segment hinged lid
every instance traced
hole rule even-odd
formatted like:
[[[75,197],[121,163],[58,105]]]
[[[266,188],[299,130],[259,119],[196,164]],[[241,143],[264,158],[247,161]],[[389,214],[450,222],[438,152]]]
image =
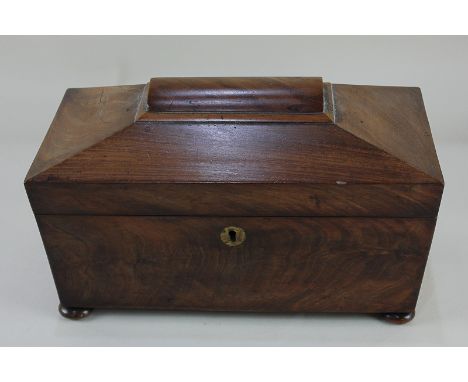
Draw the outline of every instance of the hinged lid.
[[[340,188],[334,198],[351,197],[350,187],[380,187],[380,193],[406,185],[406,195],[398,191],[400,199],[410,198],[421,207],[418,211],[433,215],[415,196],[414,189],[427,184],[431,190],[431,206],[439,202],[443,181],[419,88],[334,85],[323,83],[321,78],[273,77],[268,78],[153,78],[148,85],[77,89],[68,90],[46,137],[26,178],[26,183],[70,188],[75,184],[102,185],[158,185],[173,196],[185,188],[191,190],[191,207],[196,213],[204,209],[194,203],[221,190],[225,193],[236,189],[237,194],[228,197],[234,207],[213,209],[217,202],[209,202],[212,213],[237,213],[243,209],[234,210],[240,196],[239,189],[274,191],[275,198],[295,189],[301,197],[309,198],[308,202],[298,201],[300,207],[294,209],[296,215],[321,214],[326,208],[328,216],[345,212],[358,215],[374,213],[375,202],[364,201],[366,208],[312,206],[310,190]],[[178,206],[162,194],[156,213],[165,205],[172,214],[191,214],[184,200],[180,200]],[[269,215],[279,213],[275,208],[280,202],[272,200],[251,206],[252,214]],[[227,201],[226,194],[217,200],[220,205]],[[112,207],[108,210],[113,213],[122,209]]]

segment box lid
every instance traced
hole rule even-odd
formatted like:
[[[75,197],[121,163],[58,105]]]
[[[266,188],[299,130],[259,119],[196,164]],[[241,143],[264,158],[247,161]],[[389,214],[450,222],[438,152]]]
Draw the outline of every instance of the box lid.
[[[423,204],[413,196],[415,189],[432,195],[431,203],[438,207],[443,186],[443,180],[419,88],[325,84],[320,77],[270,77],[266,78],[154,78],[146,85],[68,89],[54,120],[25,180],[28,189],[71,187],[75,185],[119,185],[153,187],[170,190],[165,205],[171,205],[170,195],[176,195],[179,186],[191,184],[191,200],[206,198],[208,188],[215,196],[214,185],[228,193],[243,186],[242,190],[290,190],[307,187],[303,197],[310,198],[310,190],[339,188],[338,194],[351,193],[350,186],[368,190],[379,185],[380,200],[389,191],[405,185],[409,195],[398,194],[400,199],[411,196],[413,204]],[[261,208],[261,214],[276,213],[274,200]],[[177,206],[172,206],[170,213],[179,213]],[[321,214],[307,207],[307,214]],[[215,202],[211,202],[209,208],[216,213]],[[181,211],[189,212],[180,200]],[[350,212],[339,209],[330,214]],[[259,213],[252,204],[251,214]],[[43,206],[38,212],[51,211]],[[221,197],[218,204],[227,202]],[[56,206],[55,212],[65,208]],[[85,211],[96,213],[96,208]]]

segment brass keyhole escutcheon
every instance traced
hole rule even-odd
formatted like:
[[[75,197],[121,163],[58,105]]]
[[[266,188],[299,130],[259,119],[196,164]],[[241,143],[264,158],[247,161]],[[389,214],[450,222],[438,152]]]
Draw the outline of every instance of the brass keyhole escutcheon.
[[[228,245],[229,246],[237,246],[241,244],[245,241],[246,237],[245,231],[241,228],[239,227],[229,226],[224,228],[220,235],[220,237],[224,244]]]

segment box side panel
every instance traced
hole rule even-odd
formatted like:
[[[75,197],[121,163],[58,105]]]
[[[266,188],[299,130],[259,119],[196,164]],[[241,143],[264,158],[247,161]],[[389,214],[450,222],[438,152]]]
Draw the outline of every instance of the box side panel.
[[[364,312],[412,311],[415,307],[436,219],[318,218],[254,218],[227,217],[211,218],[179,217],[81,216],[37,216],[40,229],[62,303],[68,306],[107,308],[146,308],[175,310],[244,311],[271,312]],[[240,246],[227,246],[220,237],[222,229],[229,226],[241,227],[245,232],[245,240]]]

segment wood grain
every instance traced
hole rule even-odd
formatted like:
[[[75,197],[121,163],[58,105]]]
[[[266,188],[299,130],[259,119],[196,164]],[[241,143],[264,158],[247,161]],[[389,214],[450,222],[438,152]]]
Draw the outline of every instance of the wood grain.
[[[65,94],[54,119],[25,179],[30,179],[51,167],[110,136],[120,130],[133,124],[137,116],[138,107],[142,96],[145,85],[132,85],[128,86],[104,87],[74,89],[68,89]]]
[[[443,187],[437,184],[389,185],[352,185],[266,184],[88,184],[37,182],[33,182],[26,185],[32,208],[38,214],[155,215],[230,216],[351,216],[400,217],[428,217],[437,216]]]
[[[150,82],[148,100],[149,111],[162,112],[238,112],[247,113],[251,112],[264,113],[315,113],[323,111],[323,83],[321,77],[243,77],[233,78],[211,77],[181,77],[177,78],[153,78]]]
[[[333,84],[333,90],[336,108],[336,124],[343,129],[398,158],[434,178],[436,182],[443,184],[443,178],[432,137],[420,89],[407,87],[373,86],[339,85]]]
[[[65,306],[105,308],[136,308],[278,312],[355,312],[372,313],[393,311],[406,312],[414,310],[436,219],[304,218],[215,218],[52,216],[41,215],[37,218],[59,293],[61,303]],[[220,232],[227,226],[236,226],[245,229],[246,239],[242,245],[234,247],[226,246],[220,239]]]
[[[94,308],[142,308],[226,311],[287,312],[343,312],[384,313],[386,317],[407,317],[415,308],[444,186],[443,179],[419,89],[323,84],[321,78],[155,79],[146,85],[68,90],[24,183],[38,223],[59,294],[63,316],[78,317]],[[219,236],[226,226],[245,233],[245,240],[238,246],[227,246]]]
[[[139,117],[138,121],[149,122],[178,122],[182,121],[191,122],[242,122],[259,123],[278,122],[321,123],[330,123],[334,121],[332,119],[328,114],[324,113],[297,114],[285,114],[271,113],[267,114],[249,113],[240,114],[238,113],[172,113],[150,112],[145,112]]]
[[[288,183],[334,184],[338,182],[355,183],[399,183],[435,183],[434,178],[343,130],[333,125],[325,124],[304,124],[194,123],[137,123],[37,175],[32,181],[43,182],[116,183]]]
[[[333,123],[335,119],[334,116],[334,104],[332,88],[330,83],[323,83],[323,111],[312,113],[289,113],[271,112],[267,113],[251,112],[246,113],[234,112],[166,112],[145,111],[139,114],[138,122],[190,122],[194,123],[199,122],[230,122],[271,123]]]

